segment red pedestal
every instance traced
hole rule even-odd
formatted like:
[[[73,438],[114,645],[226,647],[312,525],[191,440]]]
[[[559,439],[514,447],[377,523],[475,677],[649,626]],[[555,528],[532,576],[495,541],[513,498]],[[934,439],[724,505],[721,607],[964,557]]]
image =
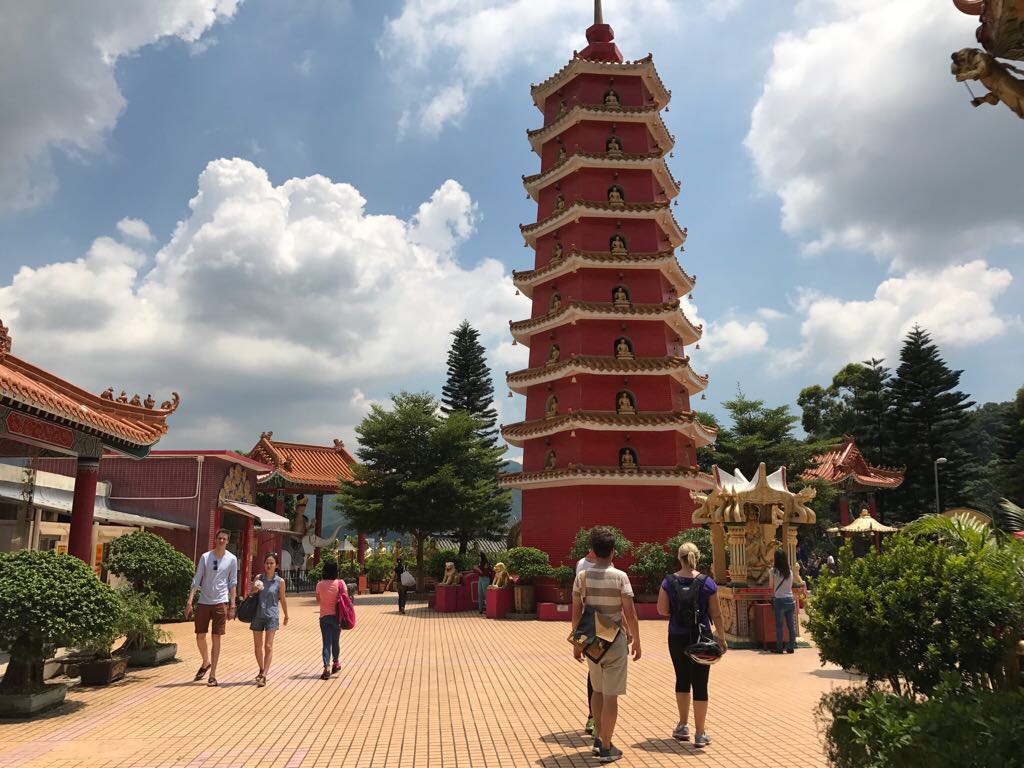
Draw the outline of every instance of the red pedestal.
[[[486,609],[486,617],[496,619],[504,618],[512,609],[514,598],[512,588],[493,589],[489,588],[486,592],[485,601]]]
[[[635,605],[638,619],[643,620],[667,620],[668,617],[662,616],[658,612],[656,603],[638,603]]]
[[[755,639],[757,643],[764,647],[773,646],[776,642],[773,606],[769,603],[756,603],[754,607]],[[790,638],[787,623],[783,620],[783,642],[788,643]]]
[[[537,605],[537,616],[539,620],[546,621],[571,621],[572,615],[572,606],[567,604],[560,604],[548,602],[539,602]]]
[[[479,574],[472,572],[462,574],[462,580],[461,585],[462,589],[459,600],[459,611],[471,610],[475,610],[479,611],[478,596],[478,592]]]
[[[459,595],[462,590],[462,586],[438,585],[436,589],[435,608],[438,612],[457,612],[459,609]]]
[[[78,457],[72,508],[72,515],[69,538],[69,553],[89,564],[92,559],[92,532],[99,459]]]
[[[365,575],[358,575],[357,578],[357,590],[358,594],[366,594],[368,590],[368,577]]]

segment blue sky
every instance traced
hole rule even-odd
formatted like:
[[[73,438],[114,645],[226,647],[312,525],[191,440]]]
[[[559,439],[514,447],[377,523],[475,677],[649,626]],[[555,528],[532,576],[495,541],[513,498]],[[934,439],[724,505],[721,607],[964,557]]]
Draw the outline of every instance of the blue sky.
[[[503,421],[518,420],[523,398],[505,399],[502,372],[523,366],[523,348],[510,346],[506,321],[527,316],[529,304],[511,287],[510,272],[533,263],[516,227],[536,216],[519,180],[539,167],[524,134],[541,121],[528,92],[582,48],[592,4],[510,0],[354,2],[244,0],[153,0],[125,10],[112,0],[80,8],[24,1],[1,12],[14,42],[0,52],[0,162],[0,318],[10,326],[17,354],[94,390],[181,391],[183,404],[162,447],[250,447],[264,428],[285,439],[353,442],[353,428],[370,403],[400,389],[440,389],[449,330],[464,316],[480,328],[492,358]],[[716,413],[738,387],[773,404],[794,402],[800,387],[827,380],[844,362],[873,354],[894,358],[901,334],[917,320],[933,331],[949,364],[965,370],[963,385],[979,401],[1008,399],[1024,379],[1020,273],[1024,225],[1017,182],[1024,170],[1017,119],[1003,107],[973,110],[948,71],[948,53],[973,41],[973,20],[929,0],[789,3],[605,0],[605,14],[627,59],[650,53],[674,98],[665,121],[678,140],[671,168],[684,185],[676,218],[690,230],[682,265],[700,278],[689,313],[703,320],[707,334],[693,366],[712,375],[705,408]],[[24,44],[45,28],[50,47]]]

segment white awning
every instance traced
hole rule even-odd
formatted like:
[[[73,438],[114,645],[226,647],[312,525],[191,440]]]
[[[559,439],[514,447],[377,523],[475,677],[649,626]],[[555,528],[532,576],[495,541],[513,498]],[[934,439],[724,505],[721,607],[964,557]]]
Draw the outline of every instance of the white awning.
[[[96,521],[136,527],[188,530],[193,526],[163,520],[134,512],[110,509],[106,496],[98,493],[95,499],[93,516]],[[41,509],[67,515],[72,514],[73,492],[66,489],[38,486],[33,489],[32,498],[32,505]],[[0,481],[0,499],[17,503],[23,503],[23,484]]]
[[[253,504],[236,501],[226,500],[220,505],[226,510],[254,518],[258,527],[267,530],[289,530],[291,523],[287,518]]]

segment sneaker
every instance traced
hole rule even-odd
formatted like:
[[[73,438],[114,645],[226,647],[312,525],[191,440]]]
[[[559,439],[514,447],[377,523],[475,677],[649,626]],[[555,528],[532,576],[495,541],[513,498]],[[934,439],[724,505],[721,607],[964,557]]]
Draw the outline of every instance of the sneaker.
[[[711,737],[705,732],[701,732],[696,735],[694,741],[695,747],[703,747],[712,743]]]
[[[595,738],[593,744],[592,748],[592,752],[594,756],[599,756],[600,752],[601,752],[602,748],[601,742],[599,738]]]
[[[593,716],[589,716],[585,726],[585,732],[590,735],[594,735],[595,726],[595,722]]]
[[[795,649],[793,648],[789,648],[785,650],[787,654],[793,654],[795,653]]]
[[[600,751],[599,758],[599,763],[608,763],[616,761],[623,757],[623,752],[613,745]]]
[[[333,675],[340,671],[340,663],[336,661],[332,664],[330,674]]]
[[[690,733],[688,724],[684,723],[679,723],[672,732],[672,737],[677,740],[682,741],[690,741]]]

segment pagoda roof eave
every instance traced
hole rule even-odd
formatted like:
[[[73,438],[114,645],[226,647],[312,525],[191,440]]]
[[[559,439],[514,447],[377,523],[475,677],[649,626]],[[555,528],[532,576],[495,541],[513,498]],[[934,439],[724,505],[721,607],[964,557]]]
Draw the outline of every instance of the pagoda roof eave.
[[[687,389],[688,394],[694,395],[707,387],[708,377],[697,374],[690,366],[688,357],[636,358],[630,360],[611,357],[589,356],[574,356],[557,363],[541,367],[506,373],[506,380],[510,389],[519,394],[525,394],[530,386],[549,382],[576,375],[640,376],[671,376]]]
[[[666,192],[666,196],[671,199],[677,196],[681,189],[681,184],[673,177],[665,159],[665,152],[645,154],[622,154],[616,155],[594,154],[576,151],[567,155],[562,161],[543,173],[523,177],[524,188],[536,202],[541,189],[583,168],[603,168],[647,170],[652,171]]]
[[[606,107],[602,105],[575,105],[560,117],[540,128],[528,130],[527,134],[532,150],[539,154],[544,143],[571,127],[584,121],[627,123],[643,123],[647,125],[660,151],[667,153],[674,147],[674,136],[668,131],[657,106],[639,107]]]
[[[620,414],[615,412],[593,411],[575,411],[547,418],[502,426],[501,433],[507,443],[521,448],[528,440],[545,437],[569,430],[651,432],[673,430],[684,434],[700,447],[714,443],[717,430],[704,426],[690,411],[642,412],[634,414]]]
[[[531,94],[536,106],[543,112],[545,100],[567,82],[580,74],[638,75],[643,78],[645,85],[657,104],[662,107],[666,106],[671,98],[671,92],[664,85],[653,64],[653,56],[649,54],[644,58],[632,61],[618,62],[597,61],[575,56],[557,72],[541,83],[531,86]]]
[[[334,483],[327,483],[297,478],[279,470],[274,471],[258,476],[257,481],[258,490],[264,491],[283,490],[289,493],[309,493],[332,494],[337,492],[341,478],[336,479]]]
[[[255,446],[250,452],[250,456],[269,465],[273,469],[258,478],[258,484],[265,488],[302,490],[306,489],[323,493],[334,493],[340,481],[354,479],[352,467],[356,462],[340,440],[335,440],[333,446],[322,446],[273,440],[273,432],[264,432]]]
[[[529,346],[532,335],[543,332],[567,323],[573,324],[579,320],[593,319],[598,320],[611,319],[664,321],[680,336],[680,340],[684,345],[694,343],[700,339],[702,334],[702,326],[695,326],[679,308],[679,300],[661,304],[634,304],[627,308],[617,307],[611,303],[597,303],[574,301],[563,307],[558,311],[524,321],[510,322],[510,332],[519,343]]]
[[[675,256],[674,251],[664,251],[657,253],[629,254],[621,256],[605,252],[588,252],[572,251],[568,256],[550,262],[540,269],[520,272],[513,271],[513,283],[525,296],[532,297],[533,290],[537,285],[581,268],[610,269],[659,269],[680,294],[689,294],[693,289],[697,279],[684,271]]]
[[[808,480],[821,480],[831,485],[848,485],[861,486],[848,488],[853,491],[897,488],[902,484],[906,468],[874,466],[868,463],[859,449],[853,437],[846,434],[840,443],[832,447],[827,451],[812,458],[810,467],[802,473],[801,478]]]
[[[532,488],[589,485],[670,486],[687,488],[693,491],[705,490],[714,486],[711,477],[695,468],[679,466],[673,467],[645,467],[627,471],[617,467],[602,467],[579,465],[571,465],[565,468],[504,474],[499,476],[499,485],[504,488]]]
[[[687,230],[679,226],[670,209],[668,202],[635,203],[612,204],[605,201],[589,201],[576,199],[568,206],[532,224],[520,225],[521,234],[528,245],[534,248],[539,238],[564,226],[568,221],[582,218],[629,219],[655,219],[668,237],[671,248],[678,248],[686,241]]]

